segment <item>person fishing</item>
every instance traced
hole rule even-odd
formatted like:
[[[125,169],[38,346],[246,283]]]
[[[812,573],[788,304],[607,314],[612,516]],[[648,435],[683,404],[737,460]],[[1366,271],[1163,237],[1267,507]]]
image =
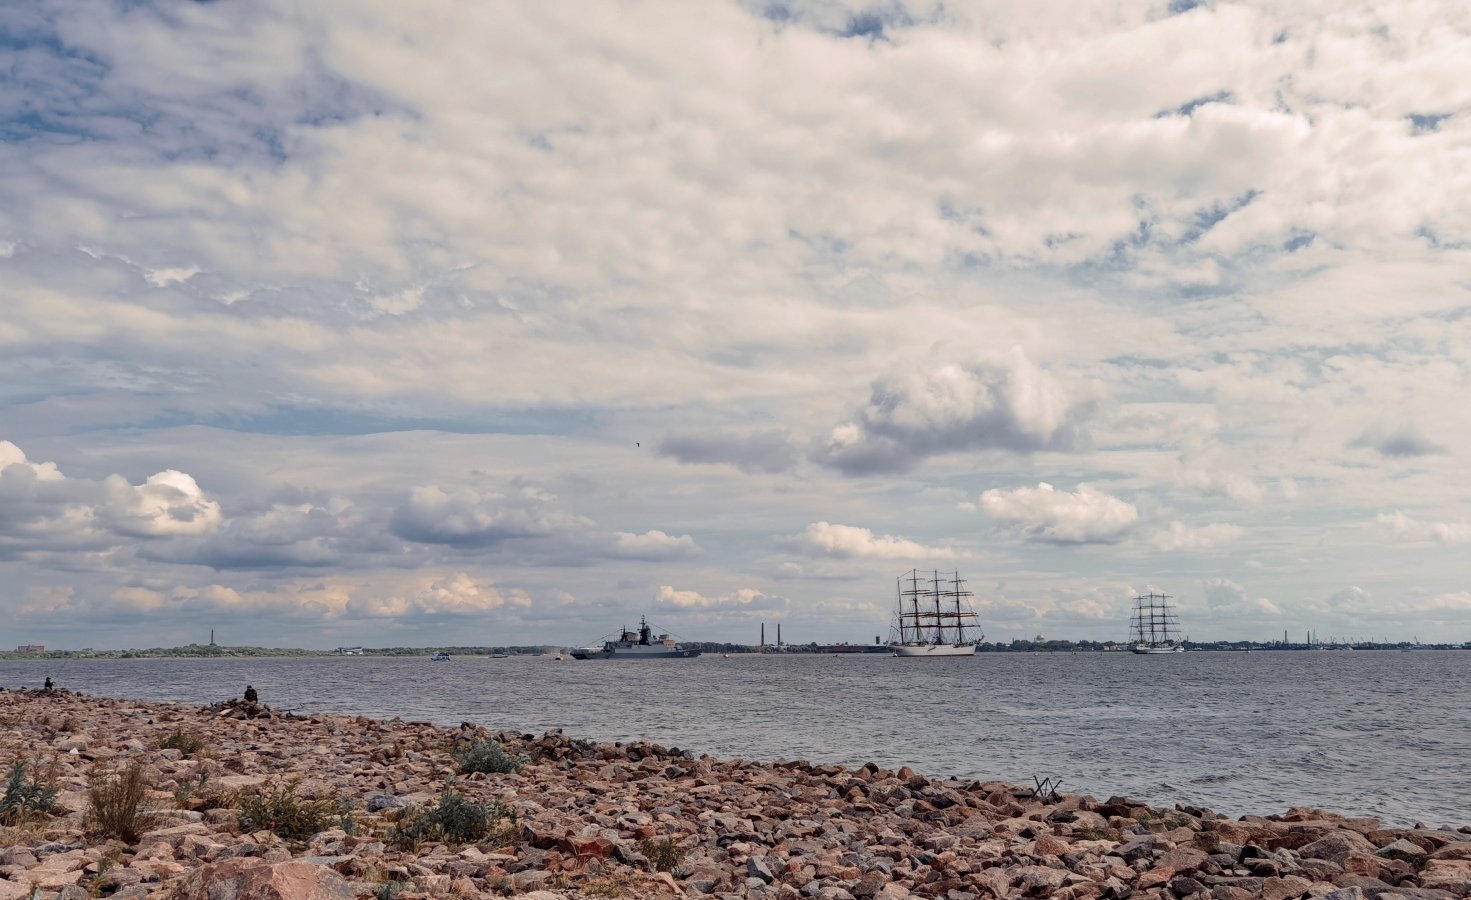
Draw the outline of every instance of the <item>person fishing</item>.
[[[247,685],[243,697],[244,701],[248,703],[254,703],[258,702],[258,695],[255,689],[251,685]]]
[[[53,681],[49,676],[45,679],[44,686],[44,690],[49,691],[53,690],[54,686]]]

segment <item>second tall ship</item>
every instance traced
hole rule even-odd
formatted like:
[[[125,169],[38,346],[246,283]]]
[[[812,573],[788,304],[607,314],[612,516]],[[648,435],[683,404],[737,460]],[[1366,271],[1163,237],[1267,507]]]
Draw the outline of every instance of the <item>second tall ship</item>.
[[[1135,596],[1134,618],[1131,624],[1131,651],[1136,654],[1162,654],[1183,652],[1184,648],[1179,639],[1178,621],[1169,595],[1152,592]]]
[[[974,656],[977,644],[985,638],[969,603],[974,594],[966,589],[957,571],[952,578],[942,578],[938,571],[926,579],[913,570],[897,580],[897,608],[889,649],[895,657],[935,658],[965,656]]]

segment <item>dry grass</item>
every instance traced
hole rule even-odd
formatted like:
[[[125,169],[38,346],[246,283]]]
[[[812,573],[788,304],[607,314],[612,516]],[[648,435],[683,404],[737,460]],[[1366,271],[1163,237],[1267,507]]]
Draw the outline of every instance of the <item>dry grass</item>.
[[[139,835],[157,825],[157,817],[141,812],[149,791],[140,764],[136,763],[123,772],[94,776],[90,793],[90,805],[85,817],[85,830],[90,835],[113,837],[128,843],[134,843]]]

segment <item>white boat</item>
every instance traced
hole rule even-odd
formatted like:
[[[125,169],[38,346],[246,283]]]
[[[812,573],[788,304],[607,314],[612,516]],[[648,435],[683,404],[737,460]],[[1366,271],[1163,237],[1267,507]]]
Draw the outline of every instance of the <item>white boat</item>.
[[[436,662],[451,661],[450,655],[443,651],[440,651],[433,656],[430,660]]]
[[[636,633],[623,629],[618,640],[607,640],[602,645],[573,649],[572,657],[579,660],[600,659],[666,659],[699,657],[701,650],[679,646],[670,634],[660,634],[656,639],[646,619],[641,618],[640,630]]]
[[[1167,594],[1150,592],[1136,596],[1135,601],[1134,617],[1131,623],[1132,653],[1143,655],[1180,653],[1185,650],[1178,637],[1177,618],[1174,613],[1174,606],[1169,602],[1171,598]]]
[[[943,579],[937,571],[929,578],[921,578],[915,569],[897,580],[897,607],[889,649],[893,656],[907,658],[938,658],[974,656],[977,644],[984,638],[969,601],[973,594],[964,588],[964,582],[956,572],[952,578]]]

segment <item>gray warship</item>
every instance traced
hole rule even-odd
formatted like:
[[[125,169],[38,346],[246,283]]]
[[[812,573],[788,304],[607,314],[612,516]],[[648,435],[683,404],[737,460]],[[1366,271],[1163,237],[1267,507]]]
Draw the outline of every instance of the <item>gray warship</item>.
[[[636,632],[623,630],[618,640],[607,640],[600,647],[596,645],[572,650],[572,657],[580,660],[597,659],[616,659],[621,660],[691,658],[698,657],[702,650],[680,647],[669,634],[662,634],[655,638],[645,618],[641,617],[640,629]]]

